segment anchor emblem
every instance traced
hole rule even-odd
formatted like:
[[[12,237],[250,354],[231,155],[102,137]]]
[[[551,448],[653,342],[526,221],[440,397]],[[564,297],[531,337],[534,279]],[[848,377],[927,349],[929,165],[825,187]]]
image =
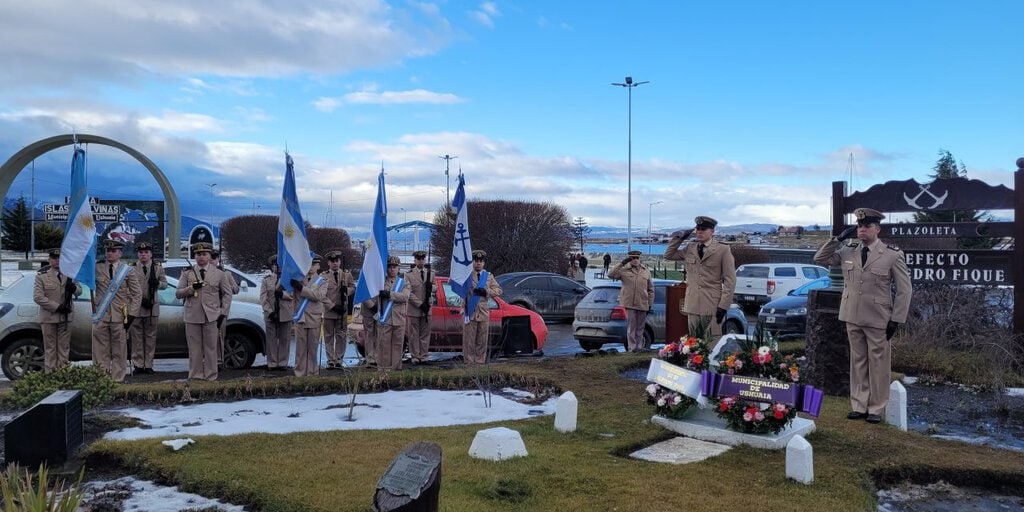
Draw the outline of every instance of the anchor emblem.
[[[937,196],[932,192],[930,190],[931,184],[922,184],[924,185],[919,185],[920,191],[912,198],[905,193],[903,195],[908,205],[916,209],[923,210],[927,210],[934,209],[942,205],[948,196],[948,189],[941,196]],[[929,207],[922,207],[917,202],[923,194],[927,194],[934,200],[934,204]]]
[[[471,262],[471,258],[467,246],[466,241],[469,241],[468,230],[464,224],[458,223],[456,230],[457,236],[454,241],[456,246],[461,246],[462,250],[462,259],[459,259],[457,255],[453,254],[453,260],[460,265],[469,265]]]

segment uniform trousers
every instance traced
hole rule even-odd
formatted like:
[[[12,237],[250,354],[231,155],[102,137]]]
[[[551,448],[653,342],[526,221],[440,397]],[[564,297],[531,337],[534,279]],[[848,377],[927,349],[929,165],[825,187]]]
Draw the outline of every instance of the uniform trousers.
[[[468,364],[487,364],[489,356],[489,318],[485,320],[472,320],[464,325],[463,330],[463,345],[462,350],[465,362]]]
[[[94,363],[99,365],[117,382],[123,382],[127,372],[127,360],[126,333],[123,322],[111,322],[104,320],[93,326],[92,341],[92,355]]]
[[[885,328],[876,328],[847,323],[847,331],[850,347],[850,389],[851,407],[853,411],[871,414],[883,415],[889,398],[889,389],[891,378],[891,343],[885,339]]]
[[[426,315],[423,316],[408,316],[406,320],[406,327],[410,346],[409,349],[413,361],[425,361],[428,357],[430,337],[431,337],[430,316]]]
[[[324,338],[328,364],[340,366],[344,357],[346,346],[346,318],[323,318]]]
[[[44,344],[44,368],[46,372],[54,371],[65,366],[69,363],[70,335],[69,322],[60,322],[56,323],[40,323]]]
[[[319,353],[320,324],[318,323],[312,326],[307,326],[303,324],[297,324],[295,329],[296,337],[296,353],[294,374],[299,377],[310,375],[319,375],[318,357]]]
[[[696,335],[702,330],[706,331],[709,330],[712,335],[718,336],[722,335],[722,325],[716,322],[715,315],[707,315],[687,314],[688,326],[688,332],[692,335]]]
[[[285,322],[276,322],[265,320],[267,344],[267,363],[268,369],[281,368],[287,367],[290,349],[290,343],[293,324],[291,321]]]
[[[218,376],[217,355],[217,342],[219,333],[215,320],[203,323],[185,323],[186,337],[189,354],[189,379],[217,380]]]
[[[146,317],[137,317],[132,324],[131,329],[131,353],[132,365],[136,368],[143,368],[152,369],[153,365],[156,345],[157,328],[159,316],[148,316]]]
[[[646,344],[644,338],[644,331],[647,314],[647,310],[630,309],[626,308],[627,332],[627,350],[634,352],[646,349]]]
[[[364,352],[367,363],[376,364],[377,360],[377,353],[379,341],[379,337],[380,325],[371,317],[363,317],[364,335]]]
[[[386,324],[378,327],[377,355],[376,360],[379,369],[384,369],[401,370],[404,344],[404,340],[405,326]]]

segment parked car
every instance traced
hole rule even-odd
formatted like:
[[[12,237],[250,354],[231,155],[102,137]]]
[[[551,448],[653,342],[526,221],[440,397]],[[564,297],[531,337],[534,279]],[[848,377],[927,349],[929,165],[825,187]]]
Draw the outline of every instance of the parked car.
[[[827,276],[807,283],[789,292],[787,296],[773,300],[760,308],[758,322],[770,333],[780,338],[799,336],[805,336],[806,332],[807,310],[808,296],[810,291],[831,286],[831,279]]]
[[[232,274],[232,276],[238,284],[240,288],[239,293],[233,296],[233,302],[246,302],[256,304],[260,304],[259,290],[261,279],[257,276],[249,275],[229,265],[225,265],[224,269]],[[191,265],[186,259],[168,259],[162,263],[167,276],[179,279],[182,271]]]
[[[547,338],[548,331],[543,318],[538,314],[527,309],[507,303],[501,298],[489,298],[490,316],[490,345],[493,353],[520,354],[541,353]],[[434,293],[431,311],[431,338],[429,350],[433,352],[458,352],[462,350],[463,327],[463,299],[452,290],[447,277],[436,277],[433,288]],[[360,306],[356,305],[354,309],[353,320],[349,328],[356,333],[362,330]]]
[[[743,306],[759,306],[778,298],[785,297],[788,292],[814,280],[828,275],[828,269],[819,265],[792,263],[760,263],[743,265],[737,268],[736,274],[735,301]]]
[[[619,305],[619,294],[622,282],[614,281],[600,284],[590,291],[576,307],[573,325],[573,336],[584,350],[599,349],[604,343],[617,343],[626,344],[626,310]],[[650,347],[653,342],[665,342],[666,303],[666,289],[677,282],[672,280],[654,279],[655,297],[653,312],[648,314],[644,331],[645,346]],[[739,306],[734,304],[729,308],[723,328],[723,333],[747,334],[746,318]]]
[[[18,379],[26,373],[43,369],[43,350],[41,330],[36,320],[38,305],[33,302],[34,271],[24,271],[17,279],[9,280],[12,274],[4,272],[4,286],[0,293],[0,346],[2,371],[10,380]],[[232,304],[226,330],[224,364],[229,369],[250,368],[257,354],[265,352],[265,330],[261,306],[242,302]],[[187,357],[188,352],[184,334],[183,301],[175,297],[176,278],[168,277],[168,288],[157,292],[161,307],[157,333],[156,358]],[[75,314],[71,326],[70,360],[91,360],[91,313],[90,290],[83,284],[83,293],[73,304]]]
[[[544,272],[516,272],[495,276],[502,289],[502,298],[508,303],[528,309],[539,314],[547,321],[573,321],[575,307],[590,290],[586,285],[559,274]]]

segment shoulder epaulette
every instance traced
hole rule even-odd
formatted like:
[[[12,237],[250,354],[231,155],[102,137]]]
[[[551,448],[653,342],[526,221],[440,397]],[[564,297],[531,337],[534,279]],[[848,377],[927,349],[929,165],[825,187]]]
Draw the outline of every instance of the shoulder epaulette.
[[[885,244],[886,247],[894,251],[901,251],[901,249],[897,246],[889,244]]]
[[[37,274],[45,274],[48,272],[49,268],[50,267],[45,267],[47,268],[42,268],[37,271]]]

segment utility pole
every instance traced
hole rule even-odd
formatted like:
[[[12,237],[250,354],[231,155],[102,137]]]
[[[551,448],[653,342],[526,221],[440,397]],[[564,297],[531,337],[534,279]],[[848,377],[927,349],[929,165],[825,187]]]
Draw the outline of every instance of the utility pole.
[[[450,181],[449,177],[450,171],[450,161],[459,157],[446,154],[438,157],[446,161],[446,168],[445,172],[446,180],[446,207],[450,209],[451,208],[450,191]]]
[[[631,122],[631,97],[632,89],[644,84],[649,83],[649,81],[634,82],[632,76],[626,76],[624,83],[613,83],[610,85],[623,87],[627,89],[628,105],[628,138],[627,181],[628,185],[627,200],[627,250],[631,250],[632,236],[632,225],[631,221],[632,215],[631,198],[632,200],[631,185],[631,157],[632,153]]]

